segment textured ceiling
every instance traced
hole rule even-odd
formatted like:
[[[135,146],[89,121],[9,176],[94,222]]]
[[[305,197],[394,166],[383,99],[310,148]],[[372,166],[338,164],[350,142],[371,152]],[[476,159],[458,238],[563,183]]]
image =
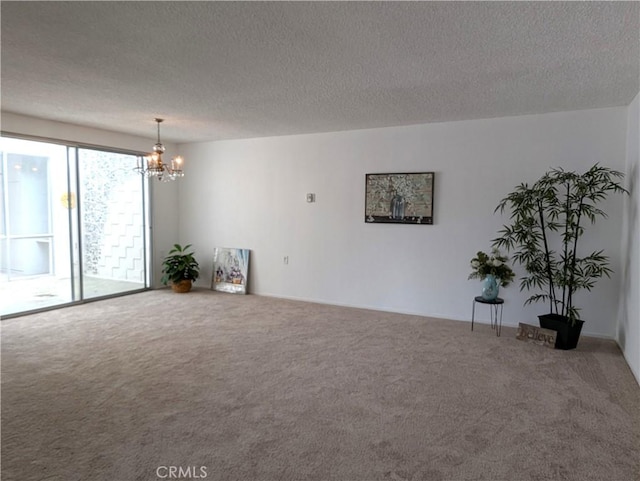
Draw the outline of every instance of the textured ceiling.
[[[640,90],[640,2],[12,2],[2,1],[1,7],[1,102],[4,111],[152,137],[155,132],[153,117],[164,117],[163,138],[168,141],[183,142],[345,130],[627,105]]]

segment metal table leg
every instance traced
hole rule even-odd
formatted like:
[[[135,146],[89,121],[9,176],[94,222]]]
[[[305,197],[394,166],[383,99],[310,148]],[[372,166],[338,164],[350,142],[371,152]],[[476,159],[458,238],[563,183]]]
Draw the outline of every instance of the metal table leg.
[[[503,312],[503,304],[491,304],[490,307],[491,324],[491,328],[496,330],[496,334],[498,337],[501,335],[501,331]],[[500,311],[500,315],[498,319],[498,309]]]
[[[475,305],[476,303],[475,298],[472,303],[472,319],[471,330],[473,331],[474,324],[475,310]]]
[[[488,304],[490,309],[490,324],[491,328],[496,330],[496,334],[499,338],[501,331],[503,315],[503,308],[504,300],[500,298],[496,298],[495,300],[485,300],[480,297],[474,297],[472,304],[472,317],[471,330],[474,331],[475,313],[475,306],[477,301],[483,304]]]

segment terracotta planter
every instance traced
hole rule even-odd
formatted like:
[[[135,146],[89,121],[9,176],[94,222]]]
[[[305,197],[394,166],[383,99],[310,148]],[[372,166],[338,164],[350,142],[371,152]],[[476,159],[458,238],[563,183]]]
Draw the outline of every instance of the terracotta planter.
[[[173,291],[179,293],[186,293],[190,291],[192,287],[192,281],[188,279],[186,279],[176,283],[172,283],[171,287],[172,287]]]

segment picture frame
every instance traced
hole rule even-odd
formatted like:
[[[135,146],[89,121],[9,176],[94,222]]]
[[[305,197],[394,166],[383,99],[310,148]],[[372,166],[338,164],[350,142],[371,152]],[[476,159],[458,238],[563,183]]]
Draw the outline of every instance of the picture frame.
[[[212,280],[211,289],[218,291],[237,294],[246,294],[248,281],[249,257],[250,253],[249,249],[239,248],[226,248],[214,247]]]
[[[365,223],[382,223],[428,225],[433,225],[434,182],[435,172],[417,172],[415,173],[370,173],[365,175]]]

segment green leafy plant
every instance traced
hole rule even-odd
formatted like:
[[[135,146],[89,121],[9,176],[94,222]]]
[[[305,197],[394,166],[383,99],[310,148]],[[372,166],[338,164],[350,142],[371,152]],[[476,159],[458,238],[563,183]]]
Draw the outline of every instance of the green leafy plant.
[[[467,279],[482,279],[489,275],[495,276],[500,282],[500,286],[505,287],[509,285],[515,276],[514,271],[507,265],[508,257],[501,254],[497,248],[493,248],[490,255],[482,251],[478,251],[475,257],[471,261],[472,272]]]
[[[175,244],[163,261],[162,275],[161,282],[166,286],[169,282],[176,283],[185,280],[195,281],[199,276],[199,265],[194,256],[194,252],[186,252],[191,248],[191,244],[187,245],[183,247],[179,244]]]
[[[510,222],[499,231],[499,237],[493,241],[493,245],[513,252],[512,259],[526,268],[527,275],[521,278],[520,289],[540,291],[528,298],[525,304],[541,301],[549,303],[550,314],[562,315],[572,326],[579,317],[579,308],[574,305],[574,294],[581,289],[591,290],[598,278],[611,275],[608,258],[601,249],[582,256],[578,249],[578,243],[584,232],[586,223],[594,224],[598,218],[606,218],[606,213],[596,206],[611,193],[628,193],[619,182],[624,174],[597,164],[581,174],[560,169],[551,169],[532,185],[522,184],[500,201],[495,211],[502,213],[507,209],[511,211]]]

